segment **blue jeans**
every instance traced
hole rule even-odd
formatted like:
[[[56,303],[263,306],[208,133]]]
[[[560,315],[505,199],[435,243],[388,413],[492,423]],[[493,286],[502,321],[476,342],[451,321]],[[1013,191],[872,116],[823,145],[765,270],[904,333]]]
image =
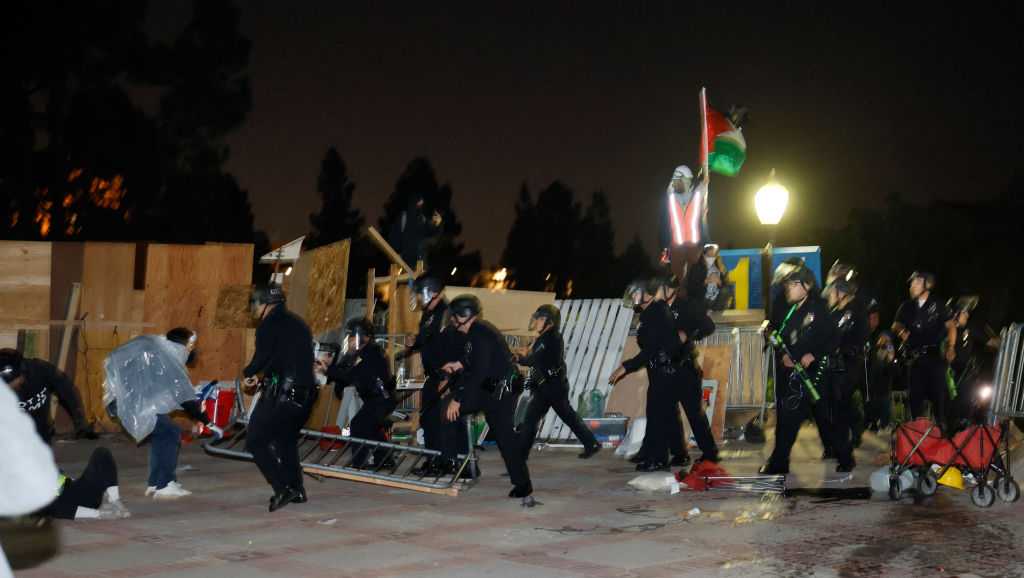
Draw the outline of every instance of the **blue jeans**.
[[[170,482],[176,480],[175,472],[177,467],[178,455],[181,438],[181,429],[173,423],[166,414],[157,416],[157,421],[150,438],[149,469],[148,485],[160,489],[166,486]]]

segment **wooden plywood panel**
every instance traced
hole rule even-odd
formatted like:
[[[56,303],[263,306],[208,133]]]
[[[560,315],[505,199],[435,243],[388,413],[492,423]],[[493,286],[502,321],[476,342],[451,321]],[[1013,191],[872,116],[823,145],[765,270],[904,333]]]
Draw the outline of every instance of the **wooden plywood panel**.
[[[155,332],[164,332],[178,326],[189,327],[199,335],[197,362],[190,372],[194,381],[235,379],[240,372],[245,360],[245,328],[218,328],[215,322],[218,298],[222,287],[246,285],[251,282],[253,249],[251,245],[227,244],[190,245],[163,245],[155,244],[148,247],[146,267],[146,286],[144,300],[144,320],[153,323]]]
[[[5,330],[17,329],[13,325],[27,321],[50,321],[50,295],[51,268],[52,262],[51,243],[41,242],[29,242],[1,241],[0,246],[0,265],[6,273],[0,276],[0,326]]]
[[[252,285],[247,284],[243,285],[224,285],[219,288],[214,323],[214,329],[244,329],[253,326],[253,320],[250,308],[250,300],[252,293]]]
[[[80,315],[85,317],[85,323],[77,334],[74,379],[82,397],[87,418],[106,431],[116,431],[117,427],[107,416],[102,403],[102,387],[105,375],[103,365],[110,351],[132,338],[144,332],[142,314],[138,306],[140,292],[134,290],[134,280],[136,252],[134,243],[85,243],[82,248],[82,263]]]
[[[455,287],[447,287],[444,292],[445,296],[449,301],[461,294],[468,294],[475,295],[481,302],[483,309],[483,317],[504,333],[519,334],[528,334],[528,327],[529,319],[539,306],[545,304],[554,304],[555,298],[555,293],[506,290],[495,290],[483,288]]]
[[[341,326],[343,319],[350,247],[350,241],[347,239],[304,252],[292,268],[292,273],[285,278],[285,288],[288,298],[289,309],[304,318],[309,325],[314,336],[336,329]]]
[[[616,412],[633,419],[645,416],[646,393],[648,386],[647,374],[645,369],[641,369],[626,376],[611,389],[606,404],[606,412]],[[639,347],[635,336],[629,336],[626,340],[621,359],[630,359],[639,353]]]
[[[704,374],[704,379],[714,380],[718,382],[715,407],[712,415],[711,428],[716,440],[721,443],[723,439],[725,423],[725,416],[730,384],[730,376],[734,355],[734,348],[729,345],[711,345],[698,347],[700,354],[700,361]]]
[[[84,259],[84,243],[52,243],[51,254],[50,293],[50,320],[60,320],[66,317],[73,283],[81,281],[83,273]],[[54,325],[50,331],[50,345],[48,358],[53,362],[57,363],[65,327]],[[69,352],[65,369],[68,375],[74,375],[76,351],[74,338],[71,342],[72,346]]]

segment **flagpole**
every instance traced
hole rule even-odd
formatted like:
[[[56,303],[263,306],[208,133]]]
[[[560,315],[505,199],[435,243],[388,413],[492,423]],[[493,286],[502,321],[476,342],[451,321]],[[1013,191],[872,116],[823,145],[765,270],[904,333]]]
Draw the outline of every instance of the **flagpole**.
[[[709,148],[708,137],[707,110],[706,87],[702,87],[699,94],[699,98],[702,136],[701,143],[702,173],[703,181],[706,187],[709,182]]]
[[[701,220],[702,229],[707,229],[707,218],[710,174],[709,165],[709,159],[708,124],[706,87],[702,87],[700,93],[701,124],[702,130],[702,157],[703,161],[702,168],[703,196],[703,202]],[[705,239],[708,243],[711,239]]]

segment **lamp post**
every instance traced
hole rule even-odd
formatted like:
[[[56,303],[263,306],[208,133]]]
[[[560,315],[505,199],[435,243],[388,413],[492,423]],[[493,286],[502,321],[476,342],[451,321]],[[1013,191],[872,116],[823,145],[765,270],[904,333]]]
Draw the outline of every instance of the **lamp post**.
[[[761,224],[770,227],[769,240],[762,252],[762,296],[766,318],[770,318],[771,297],[770,292],[770,278],[772,274],[772,256],[776,227],[781,220],[787,208],[789,199],[789,191],[775,180],[775,172],[774,167],[770,173],[768,182],[759,189],[755,195],[754,201],[756,213]]]

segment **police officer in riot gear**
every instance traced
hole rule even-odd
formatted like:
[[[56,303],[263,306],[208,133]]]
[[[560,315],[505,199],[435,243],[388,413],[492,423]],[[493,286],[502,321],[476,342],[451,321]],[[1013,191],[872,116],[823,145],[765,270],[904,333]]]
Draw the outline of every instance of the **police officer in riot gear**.
[[[956,407],[959,420],[966,423],[977,422],[984,417],[982,412],[978,412],[978,405],[974,388],[982,376],[990,377],[992,368],[988,360],[990,351],[999,347],[985,333],[984,329],[972,321],[972,315],[980,300],[974,294],[947,301],[947,307],[951,312],[956,331],[955,356],[950,365],[958,393]]]
[[[901,340],[900,357],[908,373],[908,388],[911,415],[915,418],[923,416],[925,402],[930,401],[935,422],[942,424],[947,418],[948,389],[945,377],[947,364],[955,359],[956,327],[947,308],[932,294],[936,282],[933,274],[916,270],[908,279],[910,299],[904,302],[897,311],[892,328],[894,334]]]
[[[16,349],[0,349],[0,378],[14,390],[18,397],[19,407],[31,416],[35,424],[37,433],[47,444],[51,442],[55,429],[50,417],[51,395],[56,394],[60,404],[71,417],[74,425],[76,438],[97,439],[97,435],[90,424],[86,421],[81,400],[73,382],[53,364],[40,359],[26,359]]]
[[[867,319],[864,311],[854,304],[858,289],[852,267],[847,273],[833,278],[824,290],[834,327],[833,342],[828,356],[827,369],[828,373],[822,392],[822,401],[827,404],[833,447],[839,463],[835,471],[844,473],[852,471],[855,465],[853,454],[854,431],[851,424],[854,418],[853,395],[855,388],[863,382],[864,364],[863,352],[868,333]]]
[[[351,437],[380,442],[386,441],[385,432],[389,417],[397,405],[394,392],[395,386],[387,358],[381,346],[374,341],[375,333],[372,323],[365,318],[351,319],[345,326],[345,352],[337,364],[330,367],[320,367],[326,373],[328,380],[334,383],[334,393],[341,400],[345,387],[354,386],[364,403],[351,422]],[[353,456],[351,465],[358,468],[366,465],[371,451],[363,446]],[[374,466],[380,467],[386,451],[374,451]]]
[[[568,427],[583,445],[585,450],[577,456],[582,459],[588,459],[598,452],[601,448],[592,431],[588,428],[570,404],[563,338],[560,332],[560,311],[554,305],[546,304],[539,307],[531,317],[528,329],[539,333],[527,355],[516,356],[516,363],[530,367],[526,385],[533,390],[534,395],[527,409],[522,436],[524,460],[528,456],[536,437],[539,423],[551,408]]]
[[[877,300],[871,299],[867,306],[869,336],[866,348],[867,386],[869,400],[866,405],[865,416],[866,428],[876,432],[888,427],[892,411],[891,391],[896,370],[895,341],[888,329],[880,326],[881,307]]]
[[[701,406],[701,376],[691,352],[682,342],[669,306],[660,297],[663,280],[655,278],[632,283],[627,289],[623,305],[634,308],[640,315],[636,338],[641,351],[634,357],[625,361],[610,376],[609,383],[613,385],[630,373],[646,366],[649,382],[647,408],[647,429],[644,436],[647,447],[646,460],[637,465],[637,471],[668,470],[669,437],[678,434],[678,403],[682,404],[702,454],[699,461],[718,462],[718,449]]]
[[[861,445],[862,435],[865,428],[865,415],[866,403],[870,398],[867,386],[866,341],[870,332],[868,321],[867,306],[859,289],[858,271],[850,264],[836,260],[826,277],[826,290],[830,287],[837,289],[834,296],[827,290],[825,296],[833,313],[841,311],[835,322],[844,321],[839,329],[842,336],[841,350],[843,369],[841,376],[844,386],[850,393],[849,403],[843,406],[849,408],[849,426],[853,447],[857,448]]]
[[[518,373],[512,360],[512,354],[504,338],[498,330],[480,318],[483,309],[478,299],[471,295],[460,295],[450,303],[453,327],[466,337],[459,359],[446,364],[442,369],[450,374],[461,374],[453,379],[454,395],[447,407],[446,416],[449,421],[456,421],[465,416],[482,411],[495,438],[513,485],[508,497],[526,498],[532,494],[533,489],[520,441],[514,430],[514,411],[519,385]]]
[[[316,398],[316,389],[313,372],[313,340],[310,329],[302,319],[287,309],[283,291],[278,285],[256,288],[251,304],[253,313],[260,321],[256,331],[256,348],[252,359],[243,371],[245,387],[251,392],[262,383],[260,398],[249,420],[246,446],[263,475],[274,491],[269,507],[272,512],[290,503],[301,503],[306,501],[297,447],[298,434],[308,417]]]
[[[818,423],[828,423],[826,403],[812,403],[812,392],[808,390],[796,368],[798,363],[818,383],[815,389],[820,389],[820,379],[824,373],[821,363],[832,343],[832,326],[827,305],[816,292],[814,273],[802,263],[779,268],[777,278],[786,300],[784,311],[773,311],[773,318],[781,317],[777,323],[769,324],[768,331],[782,339],[775,352],[777,367],[775,386],[777,421],[775,447],[767,463],[760,470],[763,475],[789,474],[790,454],[803,421],[813,413],[819,414]]]
[[[420,401],[420,425],[423,430],[425,448],[444,452],[446,440],[450,446],[462,433],[457,422],[449,422],[443,419],[444,408],[440,401],[442,394],[440,389],[447,386],[446,375],[440,370],[445,362],[446,337],[444,333],[449,315],[448,304],[443,295],[444,282],[432,273],[426,272],[414,279],[410,306],[421,313],[418,330],[414,343],[399,356],[404,359],[416,352],[420,354],[425,376]],[[415,475],[438,475],[444,473],[447,465],[441,460],[430,459],[414,470]]]

